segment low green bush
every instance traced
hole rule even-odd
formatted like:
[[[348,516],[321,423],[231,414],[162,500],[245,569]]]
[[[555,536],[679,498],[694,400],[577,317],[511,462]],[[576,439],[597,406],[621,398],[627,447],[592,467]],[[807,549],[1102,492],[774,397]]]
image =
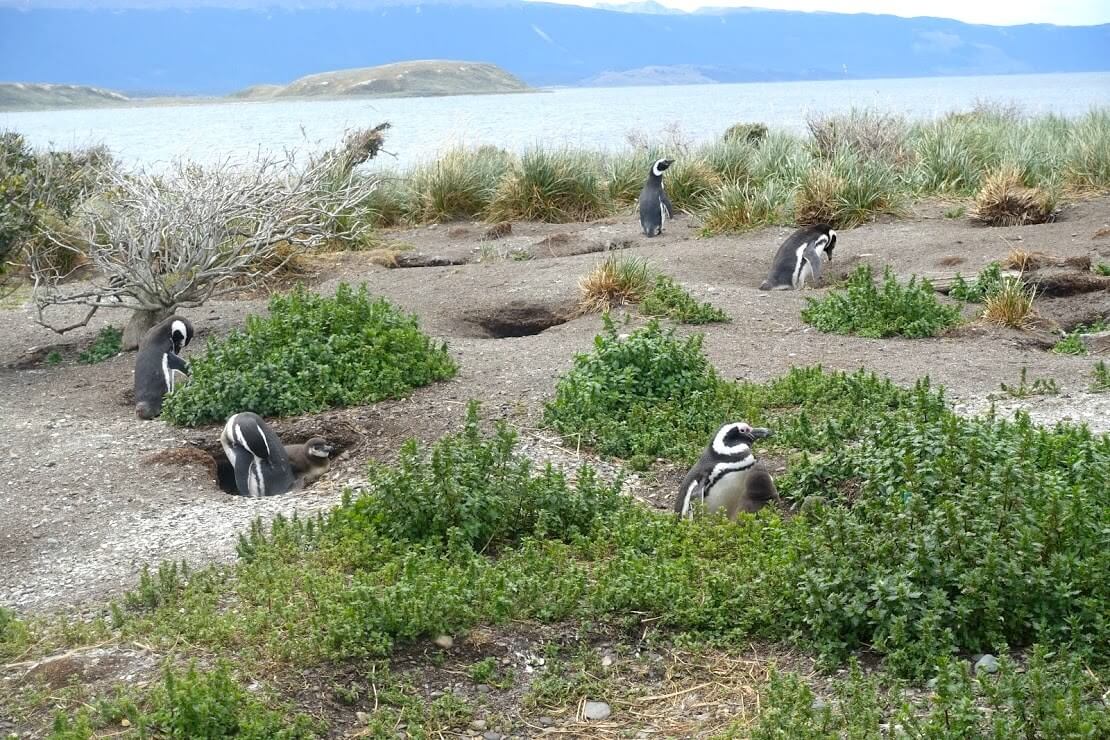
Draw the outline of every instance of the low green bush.
[[[90,347],[78,355],[78,362],[85,364],[95,364],[112,358],[122,352],[122,331],[112,325],[101,328]]]
[[[364,285],[357,291],[342,283],[331,298],[300,290],[271,298],[269,317],[249,316],[244,330],[233,331],[225,338],[210,341],[202,354],[190,358],[191,381],[167,397],[162,416],[181,426],[221,421],[235,413],[249,410],[264,416],[283,416],[315,412],[334,407],[370,403],[407,394],[414,388],[452,377],[457,370],[444,345],[437,345],[419,330],[415,316],[405,315],[383,299],[371,300]]]
[[[869,265],[861,265],[846,281],[844,288],[831,291],[823,299],[807,298],[808,305],[802,312],[803,320],[824,332],[879,338],[894,336],[917,338],[933,336],[960,322],[960,311],[957,307],[943,305],[938,302],[931,283],[926,279],[918,280],[914,277],[904,285],[898,282],[889,267],[885,272],[881,289],[876,285]]]
[[[1099,393],[1110,392],[1110,366],[1105,361],[1099,360],[1096,364],[1092,372],[1092,382],[1090,388],[1091,392]]]
[[[962,301],[980,303],[984,302],[986,298],[1000,290],[1003,285],[1000,263],[992,262],[981,270],[975,280],[971,284],[967,283],[961,274],[957,273],[948,294],[952,298]]]
[[[707,302],[698,303],[684,288],[667,275],[657,275],[653,286],[641,301],[639,307],[642,314],[649,316],[664,316],[680,323],[695,325],[699,324],[729,322],[730,318],[724,311]]]

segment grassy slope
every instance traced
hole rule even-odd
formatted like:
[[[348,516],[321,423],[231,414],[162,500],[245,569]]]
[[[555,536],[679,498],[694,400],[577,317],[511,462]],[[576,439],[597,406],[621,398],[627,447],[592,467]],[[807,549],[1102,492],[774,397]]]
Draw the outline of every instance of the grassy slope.
[[[305,76],[285,86],[257,86],[235,93],[234,97],[249,99],[265,99],[279,97],[409,96],[473,94],[480,93],[515,92],[529,89],[522,81],[494,65],[490,64],[444,60],[420,60],[363,68],[340,70]]]
[[[69,107],[88,107],[123,104],[130,99],[116,91],[86,86],[36,83],[0,83],[0,110],[18,110],[45,109]]]

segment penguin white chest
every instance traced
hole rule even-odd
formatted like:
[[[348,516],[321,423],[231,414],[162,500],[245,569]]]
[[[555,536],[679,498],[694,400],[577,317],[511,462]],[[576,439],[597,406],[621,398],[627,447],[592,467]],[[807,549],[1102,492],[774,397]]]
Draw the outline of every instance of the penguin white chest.
[[[746,490],[746,480],[749,469],[726,472],[711,487],[705,500],[707,512],[713,513],[724,509],[730,517],[734,514],[741,498]]]

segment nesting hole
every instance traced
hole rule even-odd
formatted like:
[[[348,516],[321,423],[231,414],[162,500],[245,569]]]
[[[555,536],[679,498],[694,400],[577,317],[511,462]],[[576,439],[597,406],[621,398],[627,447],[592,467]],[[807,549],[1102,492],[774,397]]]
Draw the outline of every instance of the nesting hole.
[[[536,335],[550,328],[567,322],[573,313],[568,307],[547,305],[524,302],[515,302],[488,310],[471,313],[466,319],[467,323],[479,329],[486,338],[512,338]]]

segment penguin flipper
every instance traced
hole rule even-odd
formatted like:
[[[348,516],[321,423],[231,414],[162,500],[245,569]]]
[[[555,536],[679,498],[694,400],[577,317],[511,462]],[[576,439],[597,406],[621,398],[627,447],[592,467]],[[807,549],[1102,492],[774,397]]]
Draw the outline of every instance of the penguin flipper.
[[[174,353],[166,353],[166,365],[169,369],[178,371],[188,376],[189,374],[189,367],[187,362],[180,356]]]
[[[688,476],[678,494],[675,501],[674,509],[679,518],[692,518],[697,504],[704,500],[704,480],[697,476]]]
[[[673,218],[674,208],[668,196],[667,196],[665,192],[661,195],[660,201],[666,218]]]
[[[809,265],[814,285],[819,285],[822,267],[822,259],[815,249],[813,243],[806,246],[804,254],[804,258]]]

